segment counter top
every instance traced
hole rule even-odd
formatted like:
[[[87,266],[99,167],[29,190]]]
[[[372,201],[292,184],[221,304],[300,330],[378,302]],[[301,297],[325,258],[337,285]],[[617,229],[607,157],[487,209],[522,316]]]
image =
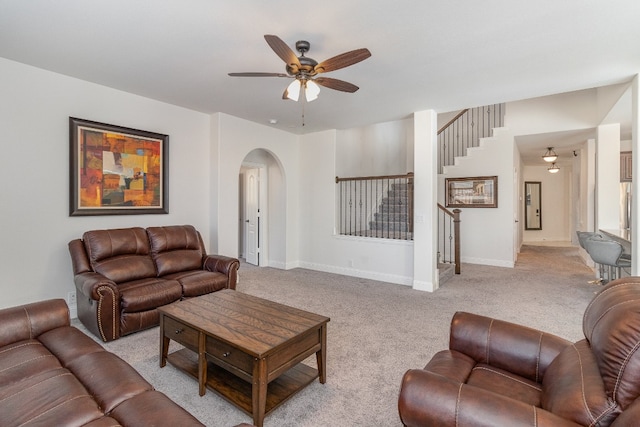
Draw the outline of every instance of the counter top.
[[[622,240],[628,243],[632,242],[631,241],[631,234],[629,229],[600,229],[600,231],[611,238],[615,240]]]

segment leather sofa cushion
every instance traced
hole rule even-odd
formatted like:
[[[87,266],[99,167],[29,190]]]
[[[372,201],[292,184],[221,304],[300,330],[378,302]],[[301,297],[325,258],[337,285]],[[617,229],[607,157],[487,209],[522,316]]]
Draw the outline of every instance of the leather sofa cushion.
[[[102,409],[107,413],[130,397],[151,390],[152,386],[147,381],[140,377],[134,369],[120,358],[106,351],[102,347],[75,328],[71,327],[57,328],[42,334],[38,338],[63,366],[71,371],[84,385]]]
[[[121,308],[123,312],[136,312],[150,310],[179,300],[182,296],[182,288],[178,281],[153,278],[122,283],[119,286],[121,297]]]
[[[95,230],[84,233],[83,240],[90,263],[94,271],[117,283],[156,276],[156,270],[150,255],[150,249],[147,234],[143,228],[135,227],[125,229]]]
[[[202,269],[204,255],[199,235],[196,229],[193,226],[186,225],[182,226],[151,227],[147,228],[151,250],[151,254],[155,263],[159,276],[164,276],[169,274],[187,270],[195,270]]]
[[[0,425],[6,425],[10,421],[14,426],[30,423],[34,425],[83,425],[103,416],[103,413],[87,390],[69,370],[62,367],[56,357],[37,340],[24,340],[0,348],[0,419]]]
[[[484,363],[476,363],[472,358],[457,351],[445,350],[435,354],[424,369],[443,376],[457,383],[462,383],[515,399],[533,406],[540,406],[541,385],[533,381],[501,369],[493,367]]]
[[[170,425],[183,427],[198,426],[203,426],[188,413],[181,410],[180,406],[171,400],[161,392],[155,391],[150,391],[136,396],[123,402],[119,405],[111,412],[111,416],[117,419],[127,419],[127,425],[136,426],[156,426],[167,425],[168,420]],[[171,416],[167,420],[167,415]]]
[[[182,287],[184,297],[193,297],[202,295],[226,288],[228,278],[225,274],[203,270],[193,270],[166,275],[162,278],[167,279],[177,280]]]
[[[583,425],[591,425],[606,426],[610,425],[621,411],[616,402],[608,398],[595,358],[586,340],[581,340],[562,351],[549,367],[543,380],[542,402],[542,408],[562,417]]]
[[[478,364],[474,368],[466,384],[473,386],[505,396],[536,407],[540,406],[541,396],[541,385],[535,382],[501,369],[484,364]]]

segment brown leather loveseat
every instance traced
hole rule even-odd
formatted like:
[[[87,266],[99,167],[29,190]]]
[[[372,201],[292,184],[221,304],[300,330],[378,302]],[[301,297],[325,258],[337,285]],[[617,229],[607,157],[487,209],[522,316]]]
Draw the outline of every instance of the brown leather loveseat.
[[[161,392],[156,391],[135,369],[115,355],[103,349],[97,342],[70,325],[69,311],[64,300],[56,299],[0,310],[0,399],[0,425],[4,427],[21,426],[109,427],[120,426],[204,426],[199,421]]]
[[[185,298],[195,297],[223,289],[235,289],[239,264],[239,259],[215,255],[207,255],[200,234],[192,225],[173,226],[85,231],[82,239],[72,240],[69,244],[77,296],[78,317],[89,330],[106,342],[134,332],[158,325],[159,319],[157,308]]]
[[[493,426],[555,426],[640,426],[640,277],[628,277],[611,282],[600,290],[586,309],[583,319],[584,340],[572,343],[554,335],[515,324],[467,313],[456,313],[451,324],[449,349],[436,353],[424,369],[412,369],[406,372],[402,381],[398,405],[401,420],[405,426]]]

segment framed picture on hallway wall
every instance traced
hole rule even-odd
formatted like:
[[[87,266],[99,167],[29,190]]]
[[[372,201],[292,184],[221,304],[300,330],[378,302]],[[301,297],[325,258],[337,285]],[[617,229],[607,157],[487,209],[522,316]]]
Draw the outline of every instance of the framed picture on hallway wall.
[[[498,197],[497,176],[486,176],[484,177],[446,178],[445,181],[445,189],[446,207],[463,208],[471,207],[476,208],[497,208],[498,204],[497,195]]]
[[[69,117],[70,145],[70,216],[140,214],[168,214],[168,135]]]

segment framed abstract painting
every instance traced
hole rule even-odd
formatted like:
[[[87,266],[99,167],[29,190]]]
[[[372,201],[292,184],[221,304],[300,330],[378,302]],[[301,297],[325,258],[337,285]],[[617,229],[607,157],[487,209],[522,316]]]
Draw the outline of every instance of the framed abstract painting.
[[[128,128],[70,117],[69,121],[70,143],[70,216],[134,214],[168,214],[168,135]]]

